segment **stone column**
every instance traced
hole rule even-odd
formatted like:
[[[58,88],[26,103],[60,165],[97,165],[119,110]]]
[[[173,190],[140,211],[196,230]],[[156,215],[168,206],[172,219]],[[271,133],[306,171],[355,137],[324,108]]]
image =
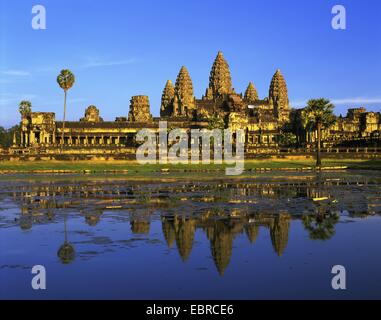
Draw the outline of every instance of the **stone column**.
[[[29,143],[32,144],[30,145],[35,144],[35,135],[33,131],[30,132]]]

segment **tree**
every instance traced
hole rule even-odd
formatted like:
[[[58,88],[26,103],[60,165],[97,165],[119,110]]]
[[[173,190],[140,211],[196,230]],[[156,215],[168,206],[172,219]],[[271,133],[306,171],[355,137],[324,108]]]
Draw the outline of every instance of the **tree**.
[[[7,129],[2,128],[4,127],[0,127],[0,147],[8,148],[12,146],[14,136],[16,136],[16,143],[18,144],[20,141],[20,127],[18,126],[14,126],[14,127]]]
[[[225,128],[225,124],[224,120],[217,116],[212,116],[208,121],[208,130],[212,130],[217,129],[224,130]]]
[[[20,114],[24,117],[30,114],[31,113],[32,105],[30,101],[28,101],[24,100],[20,102],[19,106],[19,110]]]
[[[333,113],[334,105],[328,100],[324,98],[318,99],[312,99],[308,101],[307,107],[303,110],[302,115],[303,122],[305,127],[308,131],[317,131],[317,161],[316,166],[320,168],[322,164],[321,157],[321,151],[322,129],[328,128],[334,124],[336,120],[336,118]]]
[[[282,131],[280,135],[279,144],[282,146],[287,147],[291,147],[296,145],[297,143],[297,136],[294,134],[290,132],[284,132]]]
[[[302,219],[303,224],[305,228],[309,233],[310,238],[313,240],[320,240],[325,241],[331,239],[335,234],[335,226],[338,222],[340,217],[339,214],[332,212],[328,212],[323,213],[319,212],[315,215],[304,215]]]
[[[287,124],[284,124],[280,131],[279,140],[279,145],[283,146],[284,147],[293,147],[297,145],[297,135],[293,132],[293,128],[291,124],[289,123],[285,123]]]
[[[65,129],[66,113],[67,95],[67,91],[74,85],[75,81],[75,77],[73,73],[69,70],[62,70],[60,74],[59,74],[57,78],[57,82],[62,89],[63,89],[65,94],[64,101],[64,110],[63,121],[62,132],[61,143],[63,146],[64,142],[64,133]]]

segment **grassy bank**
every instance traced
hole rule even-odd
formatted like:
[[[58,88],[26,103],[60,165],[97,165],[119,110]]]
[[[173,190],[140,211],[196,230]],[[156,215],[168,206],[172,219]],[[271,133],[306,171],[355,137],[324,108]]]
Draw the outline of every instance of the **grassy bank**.
[[[9,171],[16,172],[56,171],[66,171],[82,173],[83,172],[104,172],[110,171],[138,173],[146,174],[152,172],[157,172],[162,170],[195,172],[200,171],[219,171],[224,170],[229,165],[141,165],[133,161],[114,161],[110,162],[100,161],[78,161],[73,162],[63,161],[39,161],[35,162],[0,162],[0,172],[4,173]],[[315,160],[247,160],[245,163],[245,170],[290,170],[294,169],[297,170],[314,168],[315,164]],[[333,168],[338,167],[356,170],[381,170],[381,160],[358,160],[336,159],[328,159],[323,162],[323,167],[328,168]]]

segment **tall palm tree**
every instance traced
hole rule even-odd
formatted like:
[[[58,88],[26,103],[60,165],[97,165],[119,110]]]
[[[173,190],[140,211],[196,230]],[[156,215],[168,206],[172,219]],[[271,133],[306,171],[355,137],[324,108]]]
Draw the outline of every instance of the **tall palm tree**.
[[[61,143],[63,146],[64,142],[64,133],[65,129],[66,113],[67,95],[67,91],[74,85],[75,81],[75,77],[73,73],[69,70],[66,69],[61,71],[57,78],[57,82],[62,89],[63,89],[65,94],[64,101],[64,110],[63,121],[62,132]]]
[[[32,105],[30,101],[29,101],[24,100],[20,102],[19,107],[19,111],[20,113],[23,117],[26,116],[31,113],[31,111]]]
[[[324,98],[320,98],[318,99],[312,99],[308,101],[307,107],[303,110],[302,115],[303,122],[305,127],[308,131],[317,131],[317,161],[316,166],[320,168],[322,164],[321,155],[321,151],[322,129],[328,128],[334,124],[337,119],[333,113],[334,105],[328,100]]]

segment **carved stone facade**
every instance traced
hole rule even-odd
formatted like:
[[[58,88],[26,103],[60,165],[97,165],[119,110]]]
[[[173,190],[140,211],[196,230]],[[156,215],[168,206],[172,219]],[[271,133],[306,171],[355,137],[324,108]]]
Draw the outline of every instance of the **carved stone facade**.
[[[245,100],[250,103],[254,103],[259,100],[258,95],[258,93],[253,83],[251,82],[250,82],[246,90],[244,97]]]
[[[167,117],[172,115],[173,113],[173,106],[175,94],[175,88],[171,80],[168,80],[164,89],[162,96],[160,113],[161,117]]]
[[[99,122],[103,122],[103,120],[100,116],[100,114],[99,109],[95,106],[92,105],[87,108],[85,112],[85,117],[80,120],[82,122],[91,122],[95,123]]]
[[[150,110],[150,105],[148,96],[133,96],[130,102],[130,110],[128,120],[130,122],[138,122],[143,123],[152,121],[152,116]]]
[[[209,87],[206,94],[207,99],[218,98],[224,95],[235,93],[232,87],[232,80],[229,66],[222,53],[223,52],[219,52],[213,64],[209,80]]]
[[[62,148],[79,147],[98,147],[99,151],[104,147],[134,147],[136,134],[140,129],[147,128],[158,131],[160,119],[168,122],[168,128],[178,128],[190,130],[197,128],[201,129],[210,127],[212,123],[222,123],[226,127],[234,130],[243,129],[245,133],[245,151],[250,154],[265,153],[276,153],[282,145],[280,144],[282,132],[286,126],[293,128],[301,145],[308,145],[316,140],[316,133],[308,133],[297,127],[300,110],[292,110],[290,106],[286,81],[280,70],[276,71],[270,83],[268,97],[260,99],[254,84],[250,82],[244,94],[234,92],[229,66],[222,53],[219,52],[213,64],[209,80],[209,85],[205,95],[200,99],[195,99],[192,80],[186,67],[182,67],[177,77],[175,87],[169,79],[163,91],[160,112],[161,118],[153,118],[150,109],[149,97],[145,96],[136,96],[131,99],[129,114],[118,118],[114,121],[102,121],[99,110],[94,106],[88,107],[83,118],[78,122],[66,122],[65,131],[65,142],[61,142],[62,122],[56,122],[54,113],[46,113],[32,112],[22,117],[21,126],[21,148],[40,147]],[[339,145],[343,143],[375,138],[380,139],[381,127],[381,116],[379,112],[368,112],[363,108],[349,109],[347,117],[339,117],[337,123],[323,133],[325,145]]]
[[[174,101],[173,104],[173,116],[178,117],[182,117],[191,118],[196,107],[192,81],[188,71],[184,65],[180,71],[176,81]]]
[[[270,106],[274,108],[275,114],[280,121],[285,122],[289,120],[290,108],[289,103],[288,92],[286,82],[279,68],[274,75],[271,82],[269,93],[269,102]]]

